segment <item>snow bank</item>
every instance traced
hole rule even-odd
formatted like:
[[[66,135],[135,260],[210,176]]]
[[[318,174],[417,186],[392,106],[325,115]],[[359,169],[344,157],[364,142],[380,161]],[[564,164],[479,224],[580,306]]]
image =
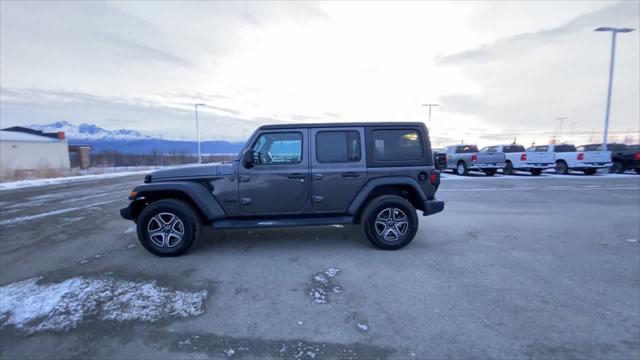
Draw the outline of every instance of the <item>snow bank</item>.
[[[121,177],[139,174],[144,174],[153,170],[145,170],[143,171],[139,171],[121,172],[90,175],[73,176],[42,179],[34,179],[0,183],[0,191],[42,186],[52,185],[95,180]]]
[[[204,313],[203,304],[207,296],[207,290],[193,292],[183,291],[174,291],[157,285],[155,281],[137,282],[117,279],[110,277],[95,278],[75,277],[56,283],[39,284],[40,278],[34,278],[10,284],[0,287],[0,329],[10,325],[29,333],[53,330],[67,330],[77,327],[80,322],[96,319],[101,320],[128,321],[146,321],[151,322],[170,317],[185,317],[196,316]]]

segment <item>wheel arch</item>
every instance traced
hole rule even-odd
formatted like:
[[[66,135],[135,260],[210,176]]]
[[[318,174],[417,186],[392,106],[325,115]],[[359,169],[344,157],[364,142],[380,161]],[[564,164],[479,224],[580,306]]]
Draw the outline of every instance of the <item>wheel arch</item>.
[[[396,195],[406,199],[418,210],[425,211],[425,204],[427,197],[424,192],[415,179],[403,176],[393,176],[395,177],[375,178],[366,183],[351,203],[347,211],[348,214],[356,217],[356,220],[370,201],[382,195]]]
[[[153,183],[141,185],[135,188],[136,198],[133,199],[132,212],[133,218],[136,219],[145,207],[154,202],[159,200],[170,199],[175,199],[183,201],[192,206],[202,219],[210,221],[226,217],[224,210],[220,205],[214,195],[203,185],[196,182],[185,181],[183,182],[173,182]]]

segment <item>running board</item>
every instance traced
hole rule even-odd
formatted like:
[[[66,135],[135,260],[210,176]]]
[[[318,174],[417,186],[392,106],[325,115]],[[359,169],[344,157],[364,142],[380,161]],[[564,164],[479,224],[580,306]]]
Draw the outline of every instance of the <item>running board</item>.
[[[355,224],[355,218],[351,216],[334,216],[332,217],[318,217],[296,218],[261,219],[226,219],[214,221],[212,225],[213,229],[237,229],[260,228],[294,227],[311,226],[319,226],[345,224]]]

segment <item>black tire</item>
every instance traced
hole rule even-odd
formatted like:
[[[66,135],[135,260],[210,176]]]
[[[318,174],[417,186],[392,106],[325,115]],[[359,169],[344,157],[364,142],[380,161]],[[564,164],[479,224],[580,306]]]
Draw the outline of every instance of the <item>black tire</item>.
[[[540,176],[542,172],[542,169],[531,169],[530,171],[532,176]]]
[[[566,175],[569,171],[568,167],[565,161],[561,160],[560,160],[556,162],[555,171],[558,174]]]
[[[619,161],[614,161],[612,165],[609,170],[611,174],[612,173],[623,173],[625,169],[623,163]]]
[[[158,256],[164,257],[177,256],[182,254],[190,248],[199,236],[201,225],[200,219],[198,215],[191,205],[183,201],[175,199],[167,199],[154,202],[144,208],[137,220],[137,233],[140,243],[150,252]],[[150,229],[154,231],[157,227],[156,235],[150,235]],[[182,230],[182,235],[179,240],[175,240]],[[176,219],[170,219],[171,214]],[[178,221],[182,222],[181,226]]]
[[[512,161],[507,161],[506,164],[505,168],[503,170],[503,174],[508,175],[513,175],[514,173],[513,164],[510,162]]]
[[[597,170],[598,169],[594,169],[590,168],[588,169],[584,169],[583,171],[585,175],[592,175],[596,174]]]
[[[484,173],[488,176],[494,176],[497,172],[497,170],[493,169],[486,169],[488,170],[483,170]]]
[[[467,175],[469,171],[464,161],[459,161],[456,167],[456,169],[454,169],[454,172],[458,175],[462,176],[466,176]]]
[[[638,174],[640,174],[640,168],[636,168],[636,169],[633,170]]]
[[[416,210],[410,202],[403,198],[395,195],[386,195],[375,198],[368,203],[361,216],[361,223],[365,234],[371,243],[378,248],[385,250],[396,250],[402,248],[411,242],[415,236],[418,228],[418,220]],[[395,227],[387,234],[388,225],[382,221],[387,218],[391,220],[398,219],[395,224],[388,224]],[[406,219],[406,227],[398,225],[403,218]],[[392,239],[391,232],[396,232],[396,239]],[[398,210],[403,214],[394,211],[394,215],[391,215],[391,209]]]

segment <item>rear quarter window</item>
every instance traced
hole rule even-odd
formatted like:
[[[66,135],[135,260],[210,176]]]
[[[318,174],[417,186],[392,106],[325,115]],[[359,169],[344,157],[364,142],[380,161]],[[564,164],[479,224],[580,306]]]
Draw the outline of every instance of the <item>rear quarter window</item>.
[[[411,161],[422,160],[424,156],[422,140],[419,132],[412,129],[381,129],[372,131],[373,159],[376,161]]]

